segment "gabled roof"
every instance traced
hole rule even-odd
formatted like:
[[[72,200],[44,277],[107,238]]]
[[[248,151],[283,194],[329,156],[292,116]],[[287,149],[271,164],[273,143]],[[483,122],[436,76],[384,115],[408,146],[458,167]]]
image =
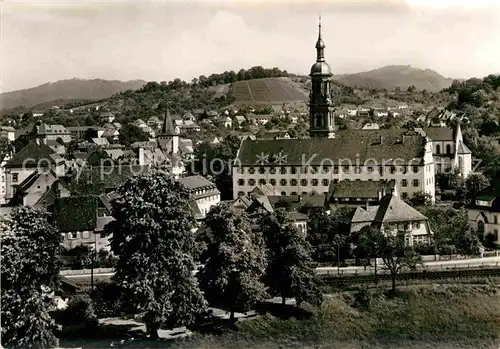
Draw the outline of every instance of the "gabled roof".
[[[292,211],[288,213],[288,214],[291,220],[295,222],[300,221],[307,221],[308,217],[308,216],[299,212],[296,211]]]
[[[160,135],[167,135],[165,136],[171,135],[175,135],[176,133],[173,124],[172,118],[170,114],[169,109],[167,109],[165,114],[161,131],[159,134]]]
[[[454,140],[453,133],[453,129],[449,127],[424,127],[423,129],[427,136],[433,141],[452,141]]]
[[[472,154],[472,153],[468,147],[462,142],[459,142],[457,150],[458,155],[459,154]]]
[[[39,163],[41,165],[47,164],[47,161],[53,164],[60,164],[65,160],[55,153],[51,148],[46,145],[42,143],[38,145],[35,141],[31,141],[31,142],[18,152],[12,158],[5,166],[6,168],[29,167],[37,167]]]
[[[374,220],[375,223],[386,223],[406,221],[411,221],[426,220],[427,218],[421,213],[409,205],[401,199],[393,195],[387,195],[383,197],[378,208],[377,213]]]
[[[399,129],[385,129],[383,130],[348,130],[338,132],[335,139],[323,138],[299,139],[259,140],[244,140],[238,152],[238,158],[241,164],[247,166],[257,166],[263,154],[267,155],[269,159],[281,153],[286,159],[286,165],[303,165],[303,157],[312,165],[326,164],[322,160],[328,159],[337,164],[340,159],[349,159],[363,163],[368,159],[381,163],[390,159],[399,159],[407,161],[424,157],[426,139],[417,133]]]
[[[215,187],[215,184],[207,179],[199,175],[194,175],[196,176],[192,176],[181,178],[180,181],[183,185],[192,190],[207,187]]]
[[[50,125],[43,123],[38,128],[37,133],[41,135],[51,134],[51,135],[56,134],[60,134],[62,135],[71,133],[64,126],[55,124],[56,125]]]
[[[110,144],[107,138],[92,138],[92,141],[96,144],[102,146],[106,146]]]

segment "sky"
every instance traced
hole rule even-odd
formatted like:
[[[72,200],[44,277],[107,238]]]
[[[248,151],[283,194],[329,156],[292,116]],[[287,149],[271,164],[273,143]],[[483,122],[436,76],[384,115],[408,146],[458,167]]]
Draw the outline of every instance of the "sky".
[[[36,86],[51,81],[75,78],[95,78],[125,80],[168,81],[178,77],[188,81],[195,77],[260,65],[266,68],[278,67],[294,73],[306,74],[315,60],[315,44],[318,28],[318,16],[321,12],[326,59],[335,74],[360,72],[388,65],[410,65],[424,69],[432,69],[447,77],[459,78],[482,77],[492,73],[500,73],[500,1],[393,0],[377,1],[323,1],[309,2],[268,0],[242,1],[148,1],[144,0],[80,1],[3,0],[0,6],[0,91],[4,92]]]

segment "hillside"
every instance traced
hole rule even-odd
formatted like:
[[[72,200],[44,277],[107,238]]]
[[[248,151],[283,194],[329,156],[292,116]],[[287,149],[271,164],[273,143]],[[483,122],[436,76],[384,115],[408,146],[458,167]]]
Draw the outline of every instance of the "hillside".
[[[6,109],[14,108],[18,106],[31,107],[53,101],[65,101],[70,102],[76,100],[97,100],[109,97],[114,94],[128,90],[135,90],[140,88],[147,82],[140,80],[133,80],[125,82],[116,80],[111,81],[99,79],[88,80],[80,79],[68,79],[44,84],[33,88],[9,92],[0,94],[0,107]]]
[[[280,104],[284,102],[301,101],[307,100],[308,96],[308,92],[304,90],[301,86],[290,79],[290,78],[283,77],[281,78],[265,78],[234,82],[231,87],[231,93],[235,100],[235,103],[261,103]]]
[[[402,89],[406,89],[410,86],[414,86],[419,90],[426,90],[432,92],[436,92],[451,86],[453,79],[447,78],[432,70],[415,68],[408,65],[391,65],[369,71],[352,74],[335,75],[333,79],[350,86],[355,86],[382,89],[394,89],[398,87]]]

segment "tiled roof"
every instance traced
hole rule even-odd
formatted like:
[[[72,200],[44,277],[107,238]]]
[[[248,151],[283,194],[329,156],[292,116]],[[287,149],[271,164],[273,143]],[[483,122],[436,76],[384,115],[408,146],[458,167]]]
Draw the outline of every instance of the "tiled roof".
[[[290,218],[294,221],[307,221],[308,217],[308,216],[299,212],[293,211],[292,211],[288,213]]]
[[[92,138],[92,140],[95,144],[103,146],[105,146],[109,145],[109,140],[108,142],[107,138]]]
[[[381,192],[385,191],[385,195],[389,193],[394,189],[395,184],[395,180],[369,181],[354,181],[342,180],[337,183],[331,182],[328,194],[328,198],[361,198],[363,199],[374,198],[378,199]]]
[[[238,158],[243,166],[256,165],[262,155],[268,155],[270,159],[281,152],[286,158],[286,165],[302,165],[306,162],[313,165],[320,165],[324,159],[329,159],[337,164],[340,159],[359,160],[363,164],[368,158],[381,163],[390,159],[399,159],[406,161],[416,158],[422,158],[425,151],[425,138],[417,133],[408,133],[404,130],[396,129],[386,130],[369,130],[341,131],[337,134],[335,139],[322,138],[302,139],[256,140],[244,140],[238,152]]]
[[[56,134],[60,134],[62,135],[71,133],[64,126],[60,125],[49,125],[44,123],[40,125],[37,132],[41,135],[51,134],[51,135]]]
[[[386,195],[381,201],[375,218],[375,222],[380,224],[394,222],[405,221],[426,220],[427,218],[422,214],[418,211],[406,203],[401,199],[393,195]]]
[[[183,185],[192,190],[207,187],[213,187],[216,185],[207,179],[199,175],[194,175],[196,176],[192,176],[181,178],[180,181]]]
[[[47,164],[47,160],[53,164],[61,164],[65,160],[55,153],[51,148],[44,144],[38,144],[32,140],[31,142],[13,156],[13,158],[4,166],[8,168],[23,167],[23,163],[25,167],[36,167],[41,159],[40,165]]]
[[[423,129],[427,136],[433,141],[452,141],[454,140],[453,135],[453,129],[449,127],[425,127]]]
[[[94,196],[69,196],[71,197],[59,198],[56,199],[54,205],[54,221],[58,230],[62,232],[95,230],[97,218],[97,198]]]
[[[457,152],[459,154],[470,154],[472,153],[468,147],[462,142],[459,142]]]
[[[203,218],[203,216],[198,206],[195,201],[196,200],[190,200],[189,203],[189,205],[193,212],[196,220],[201,219]]]
[[[71,132],[83,132],[89,129],[92,129],[98,131],[102,131],[106,130],[102,127],[96,126],[70,126],[66,127],[66,129]]]
[[[110,216],[106,216],[104,217],[97,217],[96,221],[96,225],[94,229],[94,231],[99,232],[104,231],[104,227],[110,222],[114,220],[114,217]]]

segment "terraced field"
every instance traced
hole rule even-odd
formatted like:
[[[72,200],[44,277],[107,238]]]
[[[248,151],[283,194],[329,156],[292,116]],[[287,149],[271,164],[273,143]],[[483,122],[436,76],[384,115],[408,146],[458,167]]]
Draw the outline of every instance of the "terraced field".
[[[244,81],[240,81],[233,83],[232,88],[234,98],[236,102],[272,103],[278,103],[296,101],[303,101],[308,99],[307,92],[300,88],[298,85],[287,78],[263,78]]]

